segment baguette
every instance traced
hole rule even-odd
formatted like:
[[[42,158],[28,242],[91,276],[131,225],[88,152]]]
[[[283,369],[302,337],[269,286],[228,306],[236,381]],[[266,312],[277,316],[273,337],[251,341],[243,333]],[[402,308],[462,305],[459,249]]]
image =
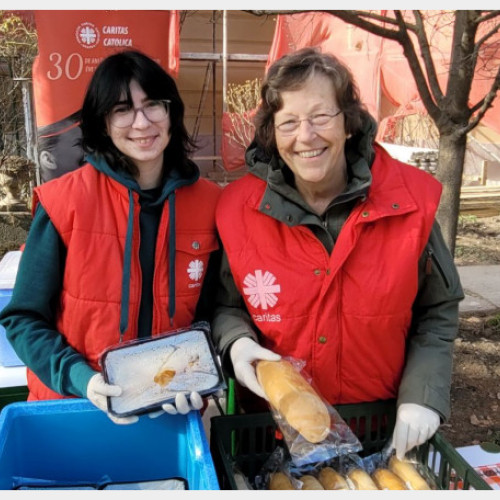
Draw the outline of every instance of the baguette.
[[[372,477],[379,490],[407,490],[404,481],[390,470],[384,468],[380,468],[373,471]]]
[[[271,473],[270,477],[269,486],[269,490],[295,490],[294,486],[293,486],[291,481],[287,475],[280,471],[276,471],[278,472]]]
[[[303,483],[301,489],[302,490],[322,490],[324,489],[320,482],[314,476],[310,475],[304,475],[299,478],[299,480]]]
[[[325,467],[320,470],[318,475],[318,479],[321,484],[325,490],[349,490],[348,484],[345,478],[340,474],[330,467]]]
[[[348,473],[348,478],[352,484],[354,488],[352,489],[361,490],[377,490],[379,489],[370,476],[367,472],[362,469],[354,469]]]
[[[432,489],[423,477],[418,472],[414,466],[410,462],[399,460],[396,456],[392,456],[389,462],[389,469],[403,480],[409,489],[416,490],[428,490]]]
[[[329,433],[331,421],[329,411],[319,396],[310,385],[288,360],[272,361],[262,361],[257,362],[256,370],[257,378],[265,393],[271,405],[280,413],[290,426],[299,432],[308,442],[315,443],[323,441]]]

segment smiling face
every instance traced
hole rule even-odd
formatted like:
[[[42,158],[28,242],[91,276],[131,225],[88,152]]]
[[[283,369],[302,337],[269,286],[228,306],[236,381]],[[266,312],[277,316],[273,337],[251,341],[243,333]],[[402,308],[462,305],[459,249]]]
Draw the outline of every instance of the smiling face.
[[[294,175],[297,188],[299,192],[308,191],[324,192],[335,191],[345,182],[346,168],[346,161],[344,153],[344,147],[347,137],[345,130],[343,113],[336,115],[326,127],[316,128],[306,119],[323,114],[333,115],[339,111],[332,82],[325,76],[321,74],[313,74],[302,87],[296,90],[282,91],[281,96],[283,107],[274,114],[274,122],[276,126],[291,120],[300,120],[300,124],[297,130],[291,135],[284,135],[276,128],[276,145],[279,153]]]
[[[163,153],[169,142],[171,137],[170,132],[170,119],[168,115],[162,121],[153,123],[147,119],[143,112],[137,111],[133,122],[129,127],[121,128],[115,126],[111,124],[109,118],[107,120],[107,132],[117,149],[131,160],[140,170],[152,169],[161,170],[163,166]],[[130,84],[130,93],[132,100],[132,105],[136,110],[143,107],[149,99],[145,92],[135,80],[132,80]],[[124,94],[121,99],[126,105],[127,101],[127,96]]]

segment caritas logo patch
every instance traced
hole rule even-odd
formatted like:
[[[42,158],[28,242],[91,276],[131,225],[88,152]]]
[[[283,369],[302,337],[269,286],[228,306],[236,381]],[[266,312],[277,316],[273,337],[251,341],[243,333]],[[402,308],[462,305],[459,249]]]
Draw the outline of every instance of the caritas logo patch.
[[[188,266],[187,272],[190,279],[196,283],[190,283],[188,286],[189,288],[193,288],[201,286],[200,281],[203,275],[204,269],[204,263],[200,260],[197,259],[190,262]]]
[[[274,307],[278,301],[277,293],[278,295],[281,290],[280,285],[276,283],[276,277],[268,271],[256,270],[255,269],[254,274],[250,273],[246,275],[243,282],[244,286],[243,290],[244,294],[248,296],[248,301],[252,306],[256,308],[260,307],[264,310]]]

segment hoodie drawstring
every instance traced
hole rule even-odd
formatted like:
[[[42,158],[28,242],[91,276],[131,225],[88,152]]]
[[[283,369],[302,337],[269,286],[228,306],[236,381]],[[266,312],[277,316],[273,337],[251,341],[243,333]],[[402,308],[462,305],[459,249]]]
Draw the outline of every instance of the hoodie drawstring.
[[[134,210],[134,202],[132,190],[129,190],[129,209],[124,254],[124,258],[122,280],[122,289],[120,309],[120,342],[122,342],[125,333],[128,327],[129,305],[130,293],[131,267],[133,232]],[[170,326],[173,326],[176,306],[175,297],[176,297],[175,276],[176,240],[175,209],[175,190],[168,195],[169,211],[169,247],[168,264],[169,280],[168,284],[169,290],[169,298],[168,311]]]
[[[176,246],[176,234],[175,211],[175,191],[173,191],[168,195],[169,211],[169,260],[168,264],[169,272],[169,300],[168,311],[170,322],[170,326],[173,326],[173,321],[176,307],[175,300],[176,295],[175,278],[175,268]]]
[[[124,254],[124,260],[122,278],[122,289],[120,309],[120,342],[122,342],[124,334],[128,327],[129,299],[130,295],[131,263],[132,252],[133,232],[134,208],[134,202],[132,190],[129,189],[129,209]]]

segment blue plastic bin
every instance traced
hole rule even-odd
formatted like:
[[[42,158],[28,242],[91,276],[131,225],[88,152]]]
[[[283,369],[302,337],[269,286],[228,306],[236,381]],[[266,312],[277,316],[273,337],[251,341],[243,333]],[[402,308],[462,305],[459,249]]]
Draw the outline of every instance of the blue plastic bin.
[[[18,402],[5,406],[0,415],[0,488],[5,490],[44,483],[51,484],[56,488],[89,485],[100,486],[111,483],[160,480],[176,477],[186,479],[189,490],[219,490],[219,485],[199,412],[191,412],[187,415],[163,415],[154,419],[142,415],[137,423],[129,425],[117,425],[87,400],[73,399],[69,400],[33,402]]]

